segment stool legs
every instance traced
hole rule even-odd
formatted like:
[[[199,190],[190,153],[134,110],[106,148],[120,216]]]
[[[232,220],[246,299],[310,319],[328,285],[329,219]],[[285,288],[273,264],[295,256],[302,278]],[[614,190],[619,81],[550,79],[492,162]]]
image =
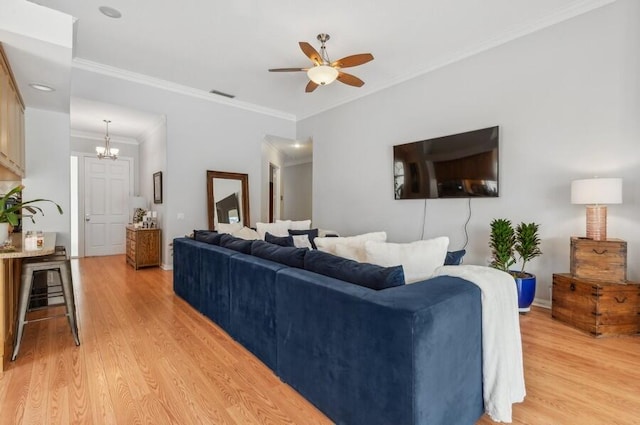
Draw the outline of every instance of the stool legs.
[[[25,324],[29,322],[27,319],[33,284],[34,272],[39,271],[53,271],[58,273],[60,279],[60,283],[64,300],[65,312],[76,346],[80,345],[77,322],[74,292],[70,265],[70,261],[68,260],[62,260],[28,264],[24,264],[22,274],[18,304],[18,318],[16,326],[16,331],[14,339],[14,347],[11,360],[14,361],[19,351]],[[37,320],[42,320],[60,316],[52,316]]]
[[[19,351],[21,341],[23,334],[27,311],[29,303],[33,279],[33,272],[30,268],[27,272],[22,274],[21,281],[18,305],[18,317],[16,333],[14,337],[14,347],[11,360],[14,361]]]
[[[64,296],[66,309],[66,313],[76,346],[80,345],[78,333],[76,314],[75,301],[72,282],[72,277],[69,262],[68,260],[60,267],[62,286]]]

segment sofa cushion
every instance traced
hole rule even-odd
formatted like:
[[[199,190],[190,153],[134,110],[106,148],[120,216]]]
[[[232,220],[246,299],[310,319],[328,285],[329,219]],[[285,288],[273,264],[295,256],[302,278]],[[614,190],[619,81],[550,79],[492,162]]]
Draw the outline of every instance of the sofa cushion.
[[[263,241],[256,241],[252,246],[251,251],[251,255],[272,261],[292,267],[303,268],[305,255],[310,250],[299,248],[281,246]]]
[[[256,222],[256,229],[261,239],[265,240],[265,234],[268,232],[275,236],[289,236],[288,231],[288,225],[285,223],[279,222],[281,223],[268,223]]]
[[[386,241],[387,236],[385,231],[381,232],[374,232],[348,237],[319,237],[314,239],[317,249],[345,258],[361,262],[366,262],[366,252],[363,245],[367,241]]]
[[[309,230],[311,227],[311,220],[309,219],[307,220],[302,220],[298,221],[290,220],[276,220],[276,223],[284,223],[287,225],[287,229],[292,230]]]
[[[204,230],[194,230],[194,240],[207,243],[214,245],[220,245],[220,240],[223,234],[216,231]]]
[[[460,265],[465,254],[466,254],[466,250],[462,249],[457,251],[447,252],[444,263],[444,265]]]
[[[264,240],[269,243],[277,245],[284,247],[294,247],[295,245],[294,244],[293,237],[289,236],[276,236],[266,231]]]
[[[241,223],[217,223],[216,226],[217,230],[221,233],[232,234],[239,231],[244,227]]]
[[[314,239],[318,237],[318,229],[301,230],[297,230],[289,229],[288,231],[290,236],[301,236],[306,235],[309,241],[311,248],[316,249],[317,249],[317,247],[314,242]]]
[[[446,255],[449,241],[448,237],[440,237],[428,240],[422,240],[404,244],[373,241],[367,241],[365,244],[366,256],[366,261],[385,267],[402,265],[404,270],[406,283],[413,283],[430,278],[433,274],[436,268],[443,265]]]
[[[247,254],[251,254],[251,246],[254,241],[241,239],[228,234],[223,234],[220,240],[220,246],[236,251],[241,252]]]
[[[307,252],[304,258],[304,269],[320,274],[372,289],[379,290],[404,285],[404,275],[402,266],[389,267],[387,268],[371,264],[361,263],[317,250],[313,250]]]
[[[254,230],[248,227],[244,226],[243,228],[237,231],[232,233],[233,236],[246,240],[256,240],[260,239],[260,237],[258,233]]]

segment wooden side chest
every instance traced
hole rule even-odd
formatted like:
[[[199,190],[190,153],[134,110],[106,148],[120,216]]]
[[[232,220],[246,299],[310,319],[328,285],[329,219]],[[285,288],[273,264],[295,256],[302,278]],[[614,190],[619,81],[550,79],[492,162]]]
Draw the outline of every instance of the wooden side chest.
[[[157,228],[148,229],[140,228],[136,228],[132,226],[126,226],[126,261],[136,269],[143,267],[160,266],[161,240],[161,231]]]
[[[608,282],[626,283],[627,279],[627,243],[619,239],[609,239],[602,241],[597,241],[589,239],[576,237],[571,237],[570,273],[577,278],[602,280]]]
[[[552,307],[552,317],[582,330],[589,332],[595,336],[630,335],[640,333],[640,284],[632,282],[625,284],[579,278],[568,274],[553,274]]]

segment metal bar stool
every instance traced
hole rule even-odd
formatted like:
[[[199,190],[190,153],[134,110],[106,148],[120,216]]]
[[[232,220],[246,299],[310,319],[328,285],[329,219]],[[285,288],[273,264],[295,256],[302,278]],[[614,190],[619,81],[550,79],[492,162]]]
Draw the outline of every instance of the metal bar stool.
[[[20,290],[18,305],[18,320],[16,326],[13,354],[11,360],[15,360],[19,351],[25,324],[60,317],[66,316],[74,338],[76,346],[80,345],[78,334],[76,312],[70,261],[66,255],[66,249],[57,246],[54,255],[31,258],[23,260]],[[65,306],[65,313],[31,320],[27,320],[27,312],[58,306]],[[34,281],[44,276],[45,280],[50,272],[57,273],[59,279],[57,284],[51,285],[47,284],[46,291],[40,291],[34,290]],[[62,302],[49,304],[50,300],[62,298]]]

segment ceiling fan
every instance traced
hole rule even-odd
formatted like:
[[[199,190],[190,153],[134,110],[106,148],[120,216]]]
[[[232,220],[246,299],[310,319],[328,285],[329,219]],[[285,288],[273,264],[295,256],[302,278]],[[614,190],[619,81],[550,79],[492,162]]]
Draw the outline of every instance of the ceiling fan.
[[[369,53],[365,53],[348,56],[333,62],[330,61],[327,53],[325,44],[331,37],[327,34],[322,33],[316,37],[321,43],[320,53],[307,42],[299,42],[299,45],[304,54],[313,62],[313,66],[309,68],[283,68],[269,69],[269,72],[292,72],[305,71],[310,81],[306,87],[305,92],[309,93],[314,91],[320,85],[327,85],[337,80],[345,84],[357,87],[364,85],[364,81],[353,75],[341,71],[342,68],[352,67],[364,64],[374,59],[373,55]]]

